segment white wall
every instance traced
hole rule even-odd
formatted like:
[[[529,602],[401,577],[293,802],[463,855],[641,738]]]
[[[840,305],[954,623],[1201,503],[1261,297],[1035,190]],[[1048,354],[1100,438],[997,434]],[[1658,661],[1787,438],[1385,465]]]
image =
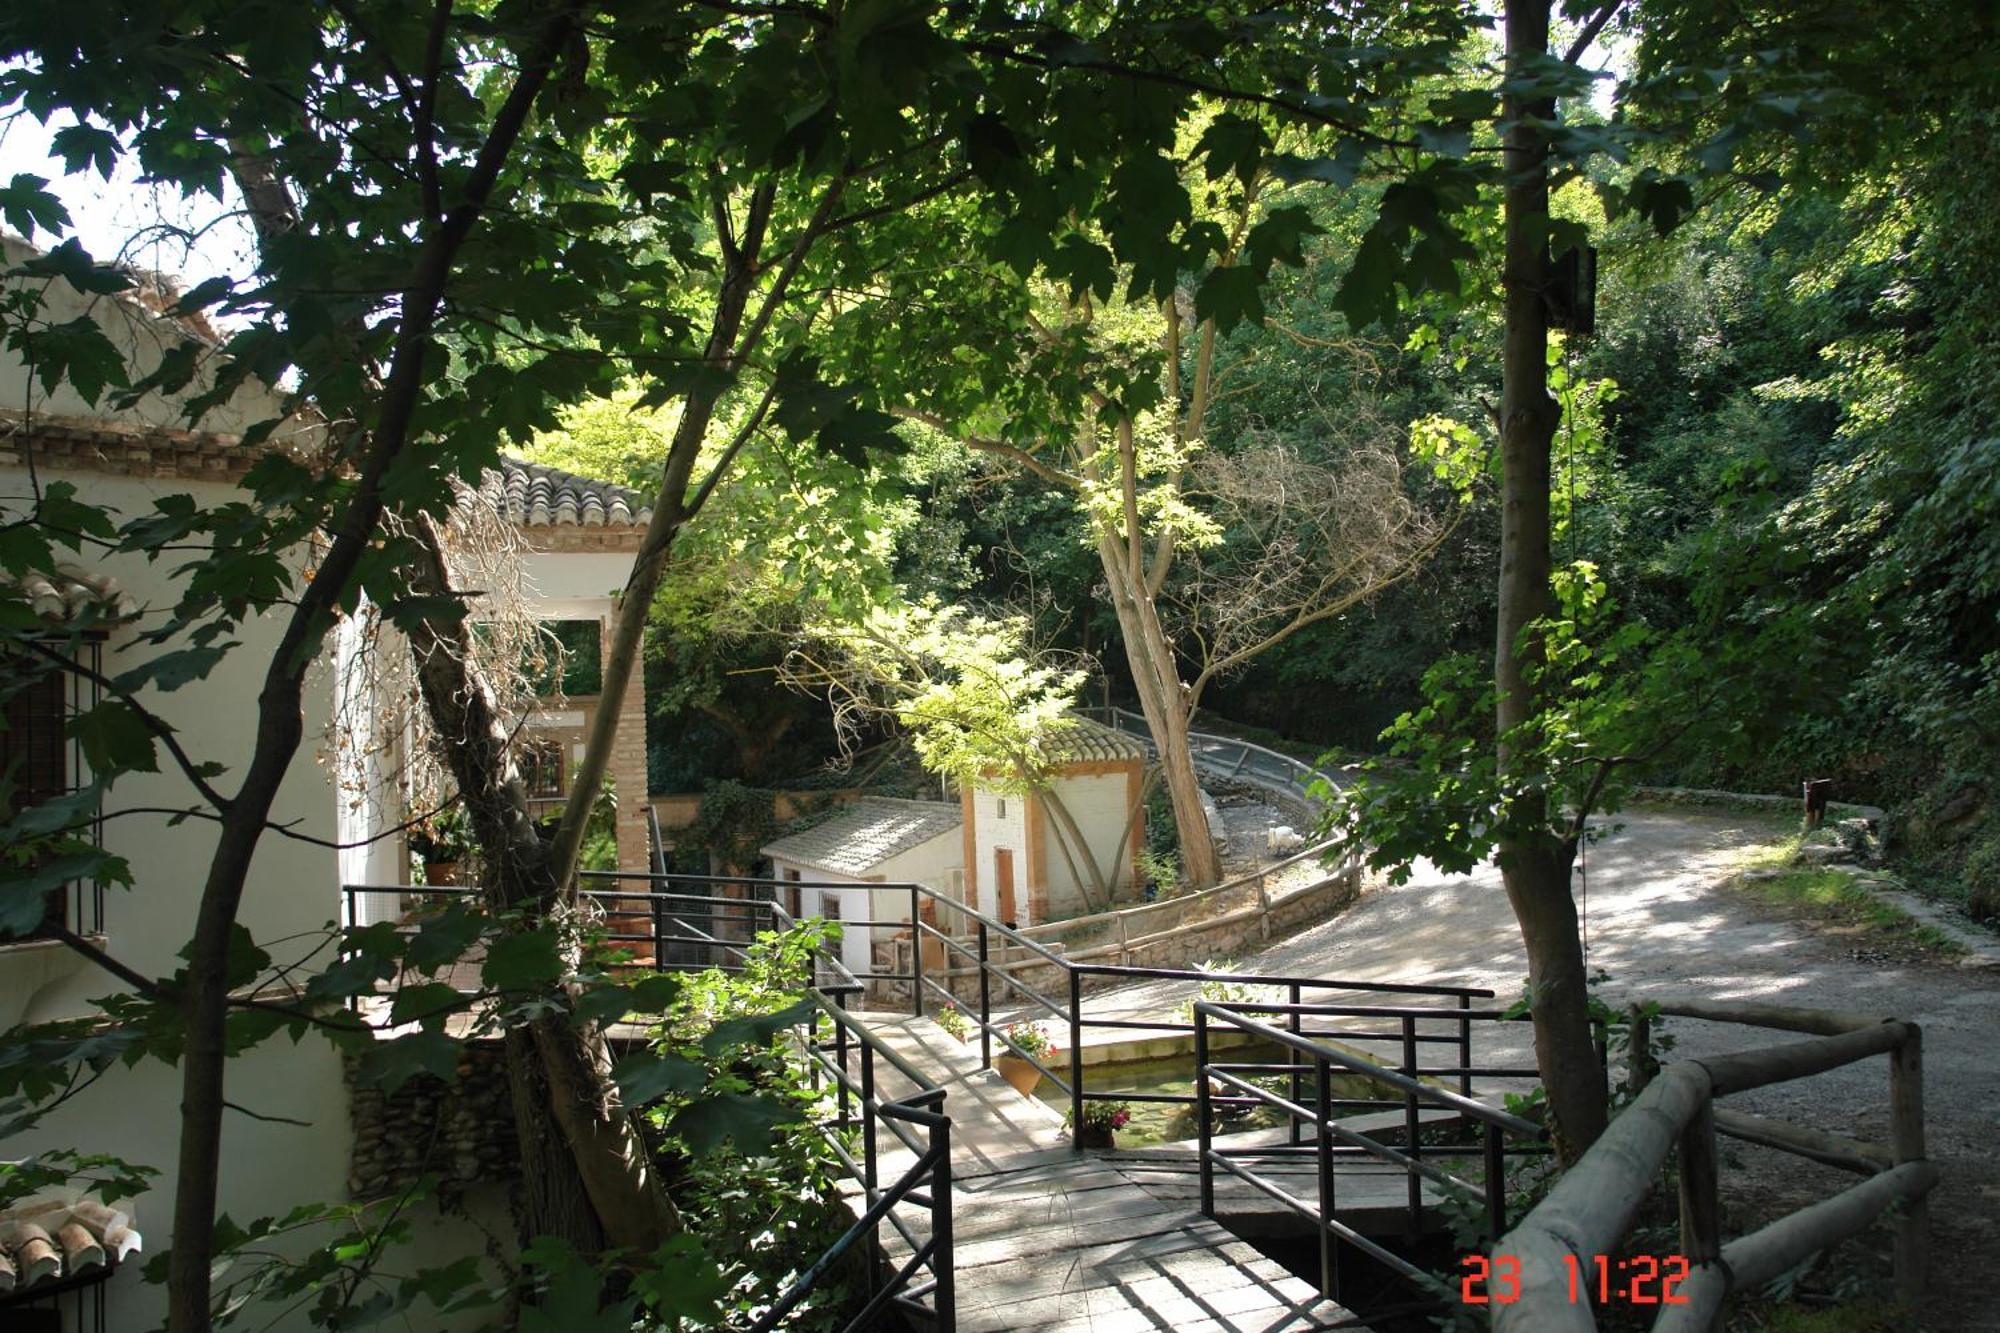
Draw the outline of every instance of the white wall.
[[[1052,795],[1063,803],[1077,826],[1095,862],[1114,889],[1129,885],[1131,877],[1130,843],[1127,834],[1131,788],[1125,772],[1058,778],[1051,786]],[[1072,872],[1058,841],[1064,834],[1053,816],[1042,822],[1049,845],[1046,856],[1051,911],[1065,913],[1084,910],[1081,882]],[[1077,871],[1088,876],[1079,857]]]
[[[857,974],[873,970],[873,942],[878,938],[885,940],[897,933],[900,926],[861,927],[844,924],[857,921],[908,922],[911,903],[908,889],[870,888],[871,883],[919,883],[941,891],[948,889],[949,871],[961,868],[963,849],[961,829],[955,828],[884,860],[872,869],[866,879],[824,870],[799,862],[773,857],[773,876],[781,880],[796,871],[804,886],[816,883],[838,887],[801,887],[801,907],[804,915],[826,915],[825,900],[837,899],[843,926],[841,963]]]
[[[0,350],[0,409],[111,421],[134,426],[155,426],[236,435],[254,424],[283,414],[279,397],[253,386],[245,387],[190,426],[179,404],[213,387],[212,352],[205,353],[192,382],[172,399],[151,392],[134,405],[113,410],[108,392],[96,405],[90,404],[65,382],[46,392],[15,355]],[[59,324],[87,313],[125,355],[131,379],[137,380],[157,368],[166,350],[184,340],[178,326],[141,308],[129,295],[92,296],[79,292],[60,279],[33,283],[44,293],[38,317]],[[12,237],[0,237],[0,267],[14,268],[35,255],[37,250]],[[277,431],[272,440],[279,443],[317,436],[317,427],[294,421]]]
[[[344,1197],[350,1134],[339,1057],[325,1041],[312,1036],[296,1046],[282,1036],[229,1063],[227,1096],[250,1111],[306,1121],[304,1127],[269,1123],[233,1113],[227,1120],[220,1207],[239,1221],[286,1212],[299,1202]],[[180,1119],[178,1070],[151,1060],[134,1068],[115,1067],[36,1130],[0,1142],[0,1157],[14,1158],[52,1147],[111,1154],[163,1171],[155,1187],[135,1200],[136,1223],[151,1253],[168,1247]],[[166,976],[182,964],[176,954],[192,934],[197,904],[214,845],[214,824],[193,818],[172,827],[159,815],[112,818],[104,826],[104,846],[131,863],[134,887],[106,889],[105,928],[109,953],[150,976]],[[141,699],[171,725],[194,758],[227,766],[218,782],[226,792],[248,765],[254,735],[255,699],[283,623],[271,615],[244,625],[241,642],[206,679],[170,693],[148,692]],[[267,833],[253,860],[239,918],[256,941],[316,933],[339,915],[339,857],[327,848]],[[49,946],[0,946],[0,1012],[28,1023],[90,1015],[93,999],[124,989],[103,972]],[[331,665],[325,661],[308,677],[304,743],[279,791],[272,818],[310,836],[329,840],[336,830],[334,791],[314,755],[331,713]],[[114,505],[126,515],[144,513],[159,494],[191,493],[204,505],[241,497],[227,483],[111,476],[74,473],[82,498]],[[177,598],[169,578],[174,561],[115,556],[97,562],[155,622]],[[193,794],[178,769],[162,755],[161,773],[129,773],[108,794],[106,813],[132,807],[186,808]],[[110,1295],[113,1328],[153,1328],[162,1311],[161,1289],[141,1284],[135,1262],[115,1277]],[[135,644],[135,629],[116,630],[104,645],[104,670],[113,676],[156,650]],[[20,495],[27,479],[20,469],[0,467],[0,495]],[[279,958],[303,956],[314,942],[304,939],[270,946]]]
[[[351,1133],[340,1059],[325,1041],[313,1035],[296,1044],[282,1035],[230,1061],[225,1095],[250,1112],[304,1122],[287,1125],[232,1112],[225,1121],[219,1207],[240,1223],[287,1212],[299,1203],[344,1199]],[[0,1158],[17,1158],[53,1147],[116,1155],[163,1173],[130,1205],[148,1257],[169,1248],[180,1124],[179,1068],[150,1060],[130,1069],[116,1065],[35,1128],[0,1142]],[[106,891],[105,932],[108,952],[145,974],[162,977],[180,966],[213,848],[214,823],[192,818],[172,827],[162,816],[136,815],[108,820],[103,842],[132,865],[134,888]],[[248,767],[255,726],[255,702],[284,618],[276,614],[248,622],[233,636],[242,642],[204,679],[167,694],[149,690],[141,699],[173,727],[194,758],[226,766],[216,783],[227,792]],[[250,868],[239,920],[282,961],[305,955],[338,915],[341,859],[334,850],[274,834],[264,836]],[[0,945],[0,1025],[91,1015],[94,1000],[123,988],[58,945]],[[332,708],[333,651],[308,676],[304,705],[304,742],[278,792],[271,818],[305,836],[332,840],[339,826],[333,785],[316,760]],[[230,481],[52,468],[44,457],[38,479],[73,481],[83,501],[109,505],[126,518],[149,513],[162,495],[192,495],[202,507],[241,501],[245,494]],[[84,296],[58,281],[47,284],[43,317],[59,323],[88,313],[125,352],[135,378],[151,369],[179,337],[172,326],[118,298]],[[189,430],[176,404],[153,395],[124,410],[89,404],[64,385],[45,395],[14,356],[0,349],[0,407],[8,411]],[[112,576],[155,626],[178,598],[172,570],[185,559],[169,552],[158,562],[91,551],[71,561]],[[141,1257],[117,1272],[108,1287],[110,1328],[156,1328],[164,1315],[164,1289],[140,1281]],[[139,806],[187,808],[193,793],[164,755],[160,772],[122,777],[107,799],[107,813]],[[283,412],[277,396],[251,386],[191,428],[232,435]],[[30,494],[29,474],[19,462],[0,461],[0,512],[19,512]],[[104,646],[104,670],[114,676],[148,653],[129,628],[114,632]],[[10,239],[0,246],[7,268],[34,253]],[[295,421],[279,430],[275,443],[312,433]],[[453,1254],[467,1251],[461,1223],[447,1240]],[[19,454],[19,436],[0,439],[0,453]],[[203,370],[185,394],[201,392],[212,380]],[[304,1329],[301,1316],[279,1322],[280,1330]],[[410,1327],[429,1315],[421,1306]]]
[[[773,877],[783,880],[788,877],[787,872],[796,872],[804,884],[800,890],[800,910],[803,917],[830,917],[828,903],[837,903],[836,912],[843,924],[840,957],[842,964],[857,974],[873,970],[870,958],[871,932],[865,928],[850,926],[849,922],[873,919],[870,892],[865,881],[856,877],[823,870],[803,863],[773,857]],[[815,884],[843,887],[811,887]]]
[[[976,881],[976,908],[999,919],[1000,908],[995,872],[995,851],[1002,849],[1012,851],[1015,919],[1021,925],[1030,924],[1028,887],[1029,865],[1027,854],[1025,804],[1022,796],[999,796],[987,789],[974,787],[971,797],[974,832],[974,864],[972,876]],[[1006,814],[998,813],[1003,802]]]

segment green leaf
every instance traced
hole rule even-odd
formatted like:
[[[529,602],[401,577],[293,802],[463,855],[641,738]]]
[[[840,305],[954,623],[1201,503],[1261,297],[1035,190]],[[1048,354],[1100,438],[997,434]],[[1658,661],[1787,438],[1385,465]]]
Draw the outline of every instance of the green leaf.
[[[519,1327],[522,1333],[631,1333],[636,1307],[635,1297],[606,1303],[603,1278],[594,1266],[587,1264],[558,1242],[525,1252],[535,1267],[547,1274],[540,1296],[520,1310]]]
[[[109,181],[122,149],[117,137],[103,128],[86,124],[76,124],[57,131],[51,138],[51,148],[64,159],[66,173],[74,174],[88,169],[95,169],[104,180]]]
[[[614,1067],[612,1073],[625,1104],[636,1107],[648,1105],[671,1093],[694,1093],[707,1085],[707,1071],[700,1063],[680,1056],[641,1051],[622,1058]]]
[[[438,1031],[424,1031],[375,1043],[367,1050],[360,1064],[359,1075],[365,1084],[381,1086],[386,1093],[392,1094],[414,1077],[430,1074],[448,1083],[456,1079],[462,1043]]]
[[[391,1023],[398,1025],[419,1022],[429,1027],[444,1023],[449,1016],[463,1007],[464,999],[456,987],[442,982],[429,982],[402,987],[395,993],[390,1012]]]
[[[502,991],[516,991],[538,989],[557,981],[565,971],[555,932],[550,927],[500,936],[489,945],[481,973],[485,986]]]
[[[70,224],[70,217],[60,200],[44,188],[48,183],[46,178],[26,173],[17,173],[0,193],[0,220],[24,237],[32,241],[38,229],[54,235]]]
[[[1220,331],[1226,332],[1246,320],[1260,321],[1265,313],[1256,272],[1248,267],[1232,266],[1214,269],[1203,280],[1195,295],[1195,316],[1198,321],[1213,319]]]
[[[730,1018],[717,1023],[703,1038],[701,1045],[704,1052],[711,1056],[720,1056],[737,1047],[744,1046],[760,1047],[768,1045],[781,1032],[805,1022],[816,1012],[817,1006],[812,1000],[800,1000],[774,1013]]]
[[[171,316],[183,316],[197,312],[228,297],[234,289],[234,280],[225,276],[217,276],[206,279],[182,295],[166,313]]]
[[[158,772],[155,736],[151,728],[136,710],[119,699],[107,699],[71,720],[66,731],[82,748],[85,760],[93,774],[108,778],[124,772]]]
[[[485,920],[474,904],[461,900],[421,919],[415,934],[409,938],[405,957],[409,967],[429,973],[464,957],[485,928]]]
[[[53,796],[23,808],[11,821],[0,825],[0,847],[13,847],[31,839],[59,832],[86,828],[98,813],[104,789],[102,779],[82,788]]]
[[[1263,127],[1255,121],[1225,111],[1214,119],[1196,146],[1195,154],[1205,158],[1205,175],[1210,182],[1232,174],[1246,185],[1253,179],[1259,167],[1267,141]]]
[[[1275,263],[1298,266],[1304,263],[1303,243],[1306,238],[1324,231],[1304,207],[1294,205],[1271,209],[1251,230],[1247,238],[1247,247],[1255,270],[1265,271]]]
[[[739,1093],[721,1093],[693,1101],[675,1115],[667,1130],[683,1139],[694,1153],[708,1153],[727,1140],[739,1151],[751,1155],[769,1151],[775,1131],[782,1126],[799,1123],[805,1115],[800,1108],[768,1098]]]
[[[124,691],[135,692],[149,684],[162,691],[174,691],[189,683],[205,679],[230,649],[240,646],[234,641],[214,646],[184,648],[161,654],[116,677],[116,682]]]
[[[1272,173],[1287,185],[1311,181],[1329,184],[1345,190],[1353,184],[1366,162],[1365,149],[1355,140],[1343,140],[1331,156],[1303,157],[1290,154],[1275,155],[1271,163]]]
[[[463,595],[440,594],[436,595],[415,595],[394,599],[383,606],[383,612],[393,625],[406,633],[428,623],[455,624],[465,619],[470,609]]]
[[[0,874],[0,935],[27,936],[40,927],[47,914],[47,893],[68,883],[91,877],[108,854],[93,848],[50,857],[31,867],[18,869],[10,867]]]
[[[16,337],[23,351],[35,363],[36,376],[45,391],[53,392],[58,385],[66,384],[89,404],[96,404],[107,387],[123,387],[129,382],[124,358],[96,322],[87,315],[42,329],[18,331]]]
[[[24,261],[20,271],[32,276],[61,278],[79,291],[89,294],[107,295],[127,290],[135,286],[134,280],[122,270],[97,264],[76,238],[70,238],[45,254],[32,257]]]

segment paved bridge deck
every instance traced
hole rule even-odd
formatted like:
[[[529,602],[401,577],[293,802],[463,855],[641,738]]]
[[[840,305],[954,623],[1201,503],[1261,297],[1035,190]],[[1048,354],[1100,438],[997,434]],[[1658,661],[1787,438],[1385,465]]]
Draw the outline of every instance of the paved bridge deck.
[[[962,1045],[927,1020],[891,1015],[860,1015],[890,1048],[947,1089],[945,1109],[952,1121],[958,1327],[968,1333],[1034,1330],[1104,1333],[1171,1329],[1189,1333],[1264,1333],[1354,1325],[1355,1316],[1197,1210],[1197,1163],[1187,1148],[1074,1153],[1056,1112],[1036,1099],[1020,1096],[995,1074],[980,1070],[977,1044]],[[1403,1173],[1362,1167],[1341,1170],[1342,1212],[1377,1201],[1386,1213],[1402,1208],[1406,1186]],[[1219,1212],[1273,1208],[1247,1185],[1218,1182]],[[883,1153],[885,1179],[904,1169],[911,1158],[900,1151]],[[1311,1168],[1303,1165],[1297,1192],[1310,1198]]]

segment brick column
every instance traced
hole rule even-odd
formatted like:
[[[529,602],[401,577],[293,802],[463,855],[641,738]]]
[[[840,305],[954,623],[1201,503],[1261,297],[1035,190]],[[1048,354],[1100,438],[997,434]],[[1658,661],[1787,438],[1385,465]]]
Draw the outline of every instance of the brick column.
[[[616,836],[619,870],[644,873],[651,868],[646,817],[648,792],[646,754],[646,716],[642,643],[641,654],[621,699],[601,698],[599,707],[619,707],[620,722],[607,768],[616,786],[617,802]],[[610,621],[605,622],[604,655],[608,660],[610,649]]]

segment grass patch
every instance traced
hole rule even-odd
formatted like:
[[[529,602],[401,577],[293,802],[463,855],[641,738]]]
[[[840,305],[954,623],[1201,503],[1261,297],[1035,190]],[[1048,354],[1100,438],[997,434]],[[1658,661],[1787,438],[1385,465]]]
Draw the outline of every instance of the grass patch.
[[[1904,1308],[1890,1302],[1871,1302],[1856,1304],[1844,1304],[1811,1308],[1797,1303],[1742,1310],[1732,1314],[1727,1326],[1733,1333],[1860,1333],[1903,1333],[1914,1326]]]
[[[1741,872],[1735,882],[1739,889],[1765,905],[1853,940],[1860,947],[1905,958],[1950,959],[1965,952],[1953,938],[1876,896],[1853,875],[1837,870],[1795,867],[1790,864],[1801,840],[1796,834],[1747,853],[1740,863]]]

